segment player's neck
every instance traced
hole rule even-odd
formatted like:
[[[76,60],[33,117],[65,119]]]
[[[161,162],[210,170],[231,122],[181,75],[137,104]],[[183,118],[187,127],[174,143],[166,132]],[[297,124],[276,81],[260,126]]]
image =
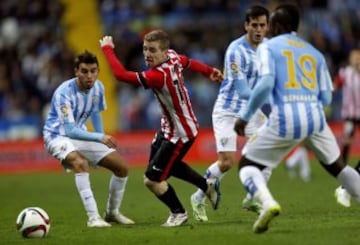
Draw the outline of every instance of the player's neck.
[[[254,49],[256,49],[258,47],[259,43],[256,43],[252,42],[248,35],[246,35],[246,39],[250,46]]]
[[[84,88],[80,82],[79,79],[76,79],[76,85],[80,91],[86,94],[88,93],[90,89]]]

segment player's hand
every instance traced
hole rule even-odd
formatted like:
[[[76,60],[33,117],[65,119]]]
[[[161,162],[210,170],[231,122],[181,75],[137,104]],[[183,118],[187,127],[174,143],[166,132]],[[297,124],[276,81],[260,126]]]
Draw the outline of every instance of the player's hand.
[[[224,78],[222,73],[219,69],[215,68],[213,68],[213,70],[209,77],[211,81],[218,82],[218,83],[222,82]]]
[[[101,48],[106,46],[110,46],[112,48],[116,47],[115,46],[113,42],[112,36],[105,36],[99,40]]]
[[[238,118],[235,123],[234,126],[234,130],[237,134],[241,136],[245,136],[245,128],[248,122],[243,120],[244,119]]]
[[[104,135],[103,140],[102,138],[102,143],[106,145],[110,148],[115,148],[113,149],[117,148],[117,142],[115,138],[109,135]]]

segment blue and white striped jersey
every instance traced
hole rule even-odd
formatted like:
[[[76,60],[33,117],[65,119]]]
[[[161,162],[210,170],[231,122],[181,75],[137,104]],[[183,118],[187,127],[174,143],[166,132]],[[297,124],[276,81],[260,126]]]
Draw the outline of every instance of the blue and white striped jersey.
[[[325,125],[326,120],[321,99],[321,92],[326,91],[328,92],[333,90],[332,82],[324,56],[309,43],[296,36],[296,32],[277,36],[260,45],[257,50],[257,56],[260,61],[259,76],[269,75],[274,76],[275,82],[271,94],[272,111],[268,122],[270,127],[272,127],[278,131],[279,136],[293,139],[297,139],[305,137],[315,132],[322,131]]]
[[[44,139],[54,138],[59,135],[65,136],[65,132],[64,123],[74,123],[76,127],[86,130],[86,122],[92,113],[101,111],[106,109],[106,103],[104,95],[104,86],[100,80],[96,80],[94,86],[90,89],[88,93],[85,93],[80,90],[76,84],[76,78],[72,78],[62,83],[55,91],[52,97],[50,109],[44,126],[43,133]]]
[[[246,34],[231,42],[226,51],[224,61],[224,79],[221,85],[215,106],[215,111],[221,111],[233,115],[238,114],[241,109],[245,107],[251,91],[255,83],[257,75],[257,62],[256,51],[249,43],[246,38]]]

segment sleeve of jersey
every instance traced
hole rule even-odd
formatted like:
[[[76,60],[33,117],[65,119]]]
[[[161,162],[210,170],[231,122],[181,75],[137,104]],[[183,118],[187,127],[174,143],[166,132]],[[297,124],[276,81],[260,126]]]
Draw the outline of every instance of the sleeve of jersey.
[[[123,82],[135,85],[142,85],[145,89],[152,88],[161,88],[164,84],[164,79],[163,75],[153,70],[145,71],[141,72],[135,72],[126,70],[122,64],[117,58],[113,50],[110,46],[104,46],[102,49],[116,79]]]
[[[130,71],[126,70],[122,63],[118,60],[115,54],[113,49],[109,46],[103,46],[102,49],[109,64],[116,79],[122,82],[123,82],[135,85],[140,85],[140,79],[137,72]]]
[[[234,85],[238,95],[240,99],[248,99],[249,96],[251,92],[250,88],[247,81],[244,69],[244,65],[245,63],[244,59],[244,55],[239,52],[240,51],[232,52],[229,49],[226,53],[225,58],[225,65],[226,63],[225,70],[226,78],[233,82]]]
[[[98,102],[100,103],[95,103],[95,110],[93,110],[99,112],[107,109],[107,106],[105,96],[105,90],[104,86],[102,82],[100,82],[98,83],[99,87],[98,85],[99,93],[99,100]]]
[[[273,88],[275,81],[275,79],[273,75],[266,75],[261,77],[255,86],[250,96],[247,106],[245,110],[240,116],[243,120],[248,121],[249,121],[251,117],[259,107],[263,105],[264,103],[268,101],[268,98]]]
[[[239,116],[246,121],[249,121],[251,117],[255,112],[261,106],[269,101],[269,95],[270,95],[275,83],[275,66],[274,61],[271,56],[271,54],[267,45],[263,43],[258,46],[256,54],[258,58],[260,64],[259,71],[259,78],[255,86],[250,95],[248,103],[246,108],[244,112]]]
[[[85,130],[79,128],[73,123],[64,123],[65,133],[69,138],[74,139],[89,141],[93,141],[102,142],[103,134],[104,133],[93,132],[89,132]]]
[[[90,118],[95,131],[96,132],[100,133],[104,133],[103,126],[102,118],[100,112],[95,112],[91,114]]]
[[[187,57],[183,55],[180,55],[181,62],[183,66],[183,67],[187,68],[192,71],[198,72],[202,74],[206,77],[210,77],[211,73],[213,72],[213,68],[199,61],[194,59],[190,59]]]

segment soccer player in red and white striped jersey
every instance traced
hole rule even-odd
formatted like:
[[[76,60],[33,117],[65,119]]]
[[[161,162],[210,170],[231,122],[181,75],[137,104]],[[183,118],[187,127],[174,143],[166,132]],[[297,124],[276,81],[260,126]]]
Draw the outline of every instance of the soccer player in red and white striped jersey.
[[[343,96],[342,107],[342,111],[341,113],[342,117],[345,121],[344,127],[345,139],[343,145],[343,155],[345,162],[347,162],[349,150],[352,140],[352,139],[355,134],[356,125],[359,125],[360,121],[360,49],[355,49],[350,52],[349,61],[349,65],[345,67],[340,69],[336,81],[336,86],[342,89]]]
[[[336,87],[342,88],[343,97],[342,104],[342,117],[344,121],[344,136],[342,149],[342,153],[344,161],[348,164],[348,158],[351,145],[356,131],[356,127],[360,125],[360,49],[359,48],[351,50],[349,57],[349,64],[345,67],[340,69],[337,77],[336,78]],[[345,189],[340,186],[336,189],[335,194],[338,203],[348,208],[351,204],[350,200],[351,196],[347,192]],[[360,175],[360,160],[355,167],[355,168]]]
[[[149,163],[145,173],[144,182],[147,187],[170,209],[170,216],[163,226],[178,226],[184,224],[187,220],[187,213],[176,195],[174,190],[167,180],[171,175],[191,183],[204,191],[209,199],[214,209],[218,207],[220,195],[219,188],[219,183],[217,179],[206,179],[186,164],[182,159],[188,151],[193,143],[197,135],[199,126],[191,105],[188,93],[184,84],[184,80],[182,72],[185,69],[201,73],[206,77],[215,82],[221,82],[223,78],[222,73],[217,69],[190,58],[184,55],[179,55],[173,50],[169,49],[170,43],[169,38],[167,33],[161,30],[154,30],[144,36],[143,47],[143,53],[146,65],[151,69],[140,72],[128,71],[117,58],[114,52],[114,43],[111,36],[105,36],[99,41],[108,62],[115,76],[119,81],[135,85],[140,85],[147,89],[152,89],[162,109],[161,128],[157,133],[152,143]]]

